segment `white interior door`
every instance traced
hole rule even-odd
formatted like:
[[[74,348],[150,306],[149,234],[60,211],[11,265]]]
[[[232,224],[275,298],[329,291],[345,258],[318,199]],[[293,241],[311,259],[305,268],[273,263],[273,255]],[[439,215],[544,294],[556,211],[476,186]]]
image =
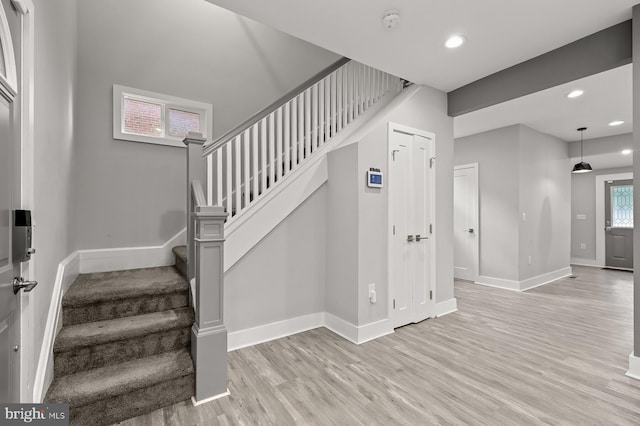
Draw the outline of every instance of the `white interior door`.
[[[2,0],[0,14],[0,76],[0,149],[0,402],[19,402],[20,396],[20,359],[19,355],[20,329],[19,295],[13,293],[13,278],[19,275],[19,265],[12,260],[11,230],[12,226],[12,210],[19,207],[20,199],[20,112],[17,98],[15,97],[16,81],[16,67],[11,35],[15,33],[13,40],[16,44],[16,50],[20,48],[21,19],[12,8],[9,0]]]
[[[454,278],[472,281],[476,281],[478,277],[479,259],[478,204],[478,164],[455,166],[454,173]]]
[[[394,327],[399,327],[410,323],[422,321],[432,315],[430,219],[431,205],[431,174],[430,163],[432,139],[408,132],[391,130],[389,141],[389,192],[391,233],[390,240],[389,284],[392,303]]]

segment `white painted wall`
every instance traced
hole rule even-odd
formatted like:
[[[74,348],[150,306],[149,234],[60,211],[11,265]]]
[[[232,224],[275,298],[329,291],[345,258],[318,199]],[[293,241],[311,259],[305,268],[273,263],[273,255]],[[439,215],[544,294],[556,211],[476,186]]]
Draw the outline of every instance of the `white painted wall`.
[[[479,196],[480,276],[511,280],[518,280],[519,272],[519,220],[518,216],[519,190],[518,176],[519,164],[518,146],[519,134],[519,126],[507,127],[454,140],[455,154],[454,164],[459,165],[477,162],[479,171]]]
[[[573,166],[569,160],[567,142],[522,125],[519,128],[519,216],[526,215],[526,221],[519,221],[519,281],[567,268],[570,262],[571,220],[571,170]],[[531,255],[531,264],[528,263]]]
[[[624,173],[629,173],[633,171],[633,167],[623,167],[619,168],[594,170],[592,173],[580,174],[572,174],[571,181],[572,188],[571,197],[571,258],[577,263],[591,264],[596,261],[596,198],[595,194],[596,190],[596,176]],[[584,215],[587,217],[583,220],[577,220],[576,215]],[[585,244],[585,248],[581,249],[581,244]]]
[[[79,40],[77,134],[77,155],[74,190],[77,195],[77,249],[161,245],[185,226],[185,154],[184,149],[113,140],[112,135],[112,87],[113,83],[214,104],[214,137],[221,135],[336,60],[336,55],[200,0],[114,0],[106,2],[99,0],[84,0],[78,3]]]
[[[224,302],[224,321],[229,332],[237,331],[311,314],[325,312],[325,250],[327,239],[327,219],[326,215],[327,195],[326,185],[312,195],[228,271],[225,275]]]
[[[76,0],[62,0],[54,2],[47,0],[35,0],[35,80],[34,97],[35,130],[34,139],[35,185],[33,216],[35,226],[33,243],[37,251],[31,263],[34,269],[32,277],[39,282],[37,289],[23,297],[33,315],[31,326],[28,331],[32,340],[32,347],[27,349],[33,354],[33,365],[22,366],[28,386],[32,387],[57,270],[59,262],[65,258],[74,250],[75,220],[73,182],[72,175],[75,149],[74,128],[74,109],[77,97],[76,72],[77,67],[76,56],[77,49]]]

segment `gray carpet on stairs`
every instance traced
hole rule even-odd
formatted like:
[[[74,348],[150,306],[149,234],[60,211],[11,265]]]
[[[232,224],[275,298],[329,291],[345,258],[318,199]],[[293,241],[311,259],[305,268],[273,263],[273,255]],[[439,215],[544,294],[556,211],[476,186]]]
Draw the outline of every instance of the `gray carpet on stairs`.
[[[194,393],[194,368],[190,353],[190,330],[194,320],[193,309],[188,306],[188,284],[174,266],[79,275],[63,299],[62,308],[63,327],[56,337],[54,348],[54,379],[44,401],[70,403],[70,420],[72,425],[109,425],[190,398]]]

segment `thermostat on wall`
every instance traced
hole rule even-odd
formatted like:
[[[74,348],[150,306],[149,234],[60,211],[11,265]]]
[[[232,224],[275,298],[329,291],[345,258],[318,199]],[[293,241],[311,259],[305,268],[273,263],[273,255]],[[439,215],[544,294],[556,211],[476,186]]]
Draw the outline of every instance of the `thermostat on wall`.
[[[367,186],[369,187],[378,188],[382,188],[383,186],[383,175],[381,171],[379,169],[371,168],[367,173]]]

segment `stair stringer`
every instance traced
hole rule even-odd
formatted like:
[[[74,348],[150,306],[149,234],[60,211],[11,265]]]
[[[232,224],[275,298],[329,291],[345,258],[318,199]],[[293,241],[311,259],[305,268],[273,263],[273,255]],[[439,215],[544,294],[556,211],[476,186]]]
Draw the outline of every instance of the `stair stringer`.
[[[415,94],[420,87],[415,85],[397,94],[388,94],[368,110],[362,114],[339,133],[316,151],[312,156],[296,169],[285,176],[280,184],[276,185],[272,190],[262,196],[254,206],[239,215],[232,223],[225,227],[225,237],[224,272],[228,271],[243,257],[299,206],[328,180],[328,171],[327,154],[333,150],[352,142],[356,142],[391,111]]]

